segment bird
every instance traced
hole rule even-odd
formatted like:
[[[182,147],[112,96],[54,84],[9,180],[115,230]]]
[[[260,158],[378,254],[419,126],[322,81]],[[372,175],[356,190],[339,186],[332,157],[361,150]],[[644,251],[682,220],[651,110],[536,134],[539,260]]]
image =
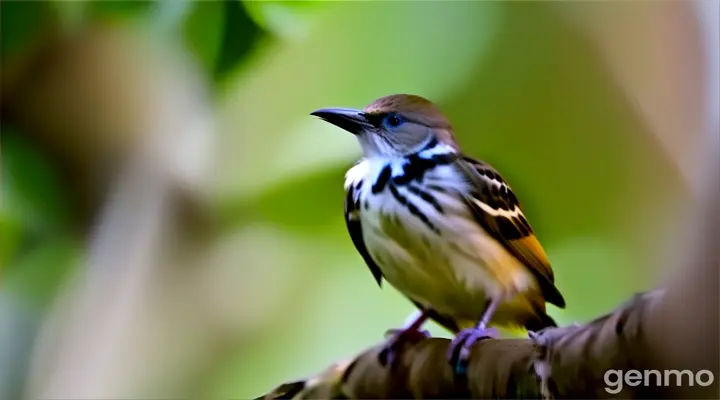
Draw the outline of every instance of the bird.
[[[344,217],[351,240],[380,287],[385,280],[412,302],[418,309],[401,329],[390,330],[390,337],[381,355],[383,363],[391,362],[402,341],[430,335],[422,326],[431,319],[454,334],[447,357],[455,372],[465,373],[471,346],[482,339],[499,337],[495,327],[520,328],[533,332],[558,325],[546,312],[546,302],[565,309],[565,300],[555,284],[554,274],[547,255],[523,212],[517,197],[503,177],[488,163],[468,156],[461,150],[450,122],[437,105],[419,95],[395,94],[379,98],[361,110],[345,108],[321,108],[309,114],[355,135],[364,156],[346,172],[344,186],[345,192]]]

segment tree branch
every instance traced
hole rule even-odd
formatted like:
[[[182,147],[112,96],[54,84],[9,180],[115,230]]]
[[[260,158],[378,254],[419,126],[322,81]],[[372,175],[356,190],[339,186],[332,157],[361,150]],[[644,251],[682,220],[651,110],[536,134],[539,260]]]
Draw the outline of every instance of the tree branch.
[[[504,339],[483,341],[473,347],[468,370],[469,379],[455,376],[445,358],[450,340],[438,338],[425,339],[405,346],[392,366],[382,367],[377,358],[383,344],[370,348],[352,360],[337,363],[312,379],[284,384],[262,398],[270,399],[297,398],[527,398],[577,397],[595,398],[608,396],[603,379],[605,371],[638,365],[648,350],[636,344],[645,343],[642,321],[663,297],[663,291],[657,290],[637,296],[611,313],[584,325],[576,325],[546,330],[527,339]],[[655,388],[624,387],[621,397],[642,397],[650,395]]]

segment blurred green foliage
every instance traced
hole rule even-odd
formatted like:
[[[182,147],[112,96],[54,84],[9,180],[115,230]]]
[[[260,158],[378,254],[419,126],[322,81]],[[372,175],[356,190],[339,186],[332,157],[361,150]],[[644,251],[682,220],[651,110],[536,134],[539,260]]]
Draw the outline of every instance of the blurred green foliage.
[[[34,36],[44,25],[50,23],[53,17],[51,3],[44,1],[31,2],[7,1],[0,3],[1,10],[0,17],[0,21],[2,28],[2,35],[0,35],[0,53],[5,61],[9,55],[10,56],[22,50],[30,38]]]
[[[58,172],[47,158],[42,154],[27,140],[10,127],[4,127],[3,144],[2,170],[5,172],[3,182],[3,206],[11,213],[22,220],[25,227],[31,232],[60,231],[69,227],[73,218],[72,208],[60,182]]]
[[[17,54],[34,34],[53,21],[72,25],[92,21],[121,21],[157,31],[185,44],[214,86],[220,126],[215,211],[222,222],[222,235],[250,225],[273,226],[298,242],[308,254],[297,254],[301,282],[294,302],[244,346],[239,346],[209,378],[205,390],[210,397],[242,398],[256,395],[281,381],[314,371],[379,339],[385,329],[399,324],[412,307],[389,287],[378,291],[347,237],[342,220],[342,174],[360,154],[353,138],[306,115],[321,106],[361,107],[380,96],[400,92],[417,93],[438,102],[448,114],[467,153],[488,160],[499,168],[516,189],[554,264],[559,288],[567,295],[567,311],[550,310],[561,323],[585,319],[614,306],[620,299],[652,282],[635,267],[645,259],[631,238],[643,232],[643,221],[632,220],[628,205],[651,203],[677,178],[650,139],[637,134],[644,129],[585,38],[578,36],[544,4],[485,2],[352,2],[348,3],[262,2],[221,1],[87,1],[1,1],[3,59]],[[73,227],[73,209],[49,158],[24,140],[21,132],[2,126],[2,206],[0,210],[0,260],[3,290],[39,312],[52,300],[60,283],[73,271],[81,239]],[[261,265],[242,265],[238,268],[259,269]],[[662,185],[655,177],[669,177]]]

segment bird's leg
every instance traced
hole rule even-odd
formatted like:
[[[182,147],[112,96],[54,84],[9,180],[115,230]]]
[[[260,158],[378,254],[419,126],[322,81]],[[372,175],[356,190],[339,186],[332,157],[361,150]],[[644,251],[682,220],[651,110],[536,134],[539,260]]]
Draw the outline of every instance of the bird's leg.
[[[402,334],[409,335],[413,335],[417,334],[426,337],[430,337],[429,331],[420,329],[424,324],[428,318],[425,312],[421,310],[416,310],[406,318],[402,328],[396,329],[389,329],[385,334],[386,337],[394,337]]]
[[[418,341],[425,338],[430,337],[430,333],[426,330],[421,329],[428,318],[427,312],[418,310],[409,316],[401,329],[391,329],[387,331],[385,335],[388,339],[383,350],[379,353],[379,360],[382,365],[388,365],[394,360],[395,354],[404,343]]]
[[[465,374],[470,353],[470,349],[475,343],[484,339],[499,337],[496,328],[486,328],[501,301],[500,299],[493,299],[485,311],[480,321],[473,328],[465,329],[457,333],[450,345],[447,357],[457,374]]]

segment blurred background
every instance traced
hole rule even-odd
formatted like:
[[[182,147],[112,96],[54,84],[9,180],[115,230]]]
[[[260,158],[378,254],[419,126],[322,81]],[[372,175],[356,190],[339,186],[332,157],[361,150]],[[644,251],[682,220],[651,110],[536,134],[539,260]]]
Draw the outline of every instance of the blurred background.
[[[0,256],[0,398],[246,398],[260,395],[283,381],[306,376],[380,341],[386,329],[399,326],[414,308],[389,286],[379,290],[349,239],[343,221],[343,174],[361,154],[353,136],[307,115],[316,108],[334,106],[361,108],[380,96],[412,92],[437,102],[450,118],[465,152],[497,166],[514,188],[547,251],[569,307],[549,310],[559,323],[583,322],[611,309],[632,294],[662,282],[664,249],[674,241],[673,228],[693,206],[699,183],[694,178],[708,147],[718,146],[718,1],[676,2],[353,2],[335,3],[223,1],[2,1],[0,5],[2,46]],[[432,333],[449,336],[434,325]]]

